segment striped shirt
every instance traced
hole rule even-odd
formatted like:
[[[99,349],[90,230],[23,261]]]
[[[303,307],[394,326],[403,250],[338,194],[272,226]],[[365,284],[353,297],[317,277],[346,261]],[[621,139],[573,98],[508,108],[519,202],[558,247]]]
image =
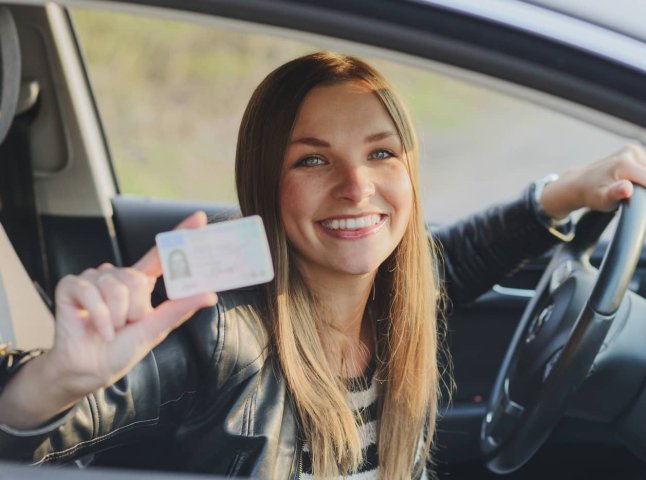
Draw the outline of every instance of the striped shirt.
[[[345,477],[338,477],[344,480],[379,480],[379,474],[377,441],[378,423],[378,401],[377,386],[374,378],[376,371],[376,363],[372,362],[365,374],[347,381],[349,400],[357,423],[363,450],[363,462],[357,471]],[[302,468],[300,478],[304,480],[314,480],[312,473],[312,462],[311,451],[307,442],[303,445],[302,458]],[[415,461],[420,462],[423,451],[424,443],[421,439]],[[426,479],[429,472],[424,468],[419,478]]]
[[[358,471],[343,478],[347,480],[377,480],[379,476],[378,472],[377,427],[378,415],[377,388],[373,378],[377,367],[373,361],[365,374],[347,381],[349,400],[357,423],[362,444],[364,461]],[[304,444],[302,455],[302,480],[313,480],[311,452],[307,443]]]

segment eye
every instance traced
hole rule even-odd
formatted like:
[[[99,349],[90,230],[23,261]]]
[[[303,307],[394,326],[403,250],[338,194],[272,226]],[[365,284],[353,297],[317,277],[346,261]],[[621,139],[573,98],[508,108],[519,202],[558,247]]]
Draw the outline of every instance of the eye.
[[[369,158],[371,159],[378,160],[382,160],[393,157],[394,155],[392,152],[386,149],[380,149],[374,151],[370,153]]]
[[[300,167],[312,167],[316,166],[323,165],[326,163],[323,159],[317,156],[311,155],[303,158],[297,162],[295,166]]]

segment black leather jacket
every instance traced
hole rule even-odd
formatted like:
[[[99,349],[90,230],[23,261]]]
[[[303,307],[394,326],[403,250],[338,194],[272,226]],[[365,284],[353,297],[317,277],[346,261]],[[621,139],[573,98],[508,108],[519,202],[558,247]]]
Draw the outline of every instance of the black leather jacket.
[[[0,458],[36,463],[67,462],[93,452],[119,451],[119,446],[137,444],[136,449],[127,449],[140,466],[181,469],[187,471],[262,478],[293,478],[298,476],[301,443],[298,433],[298,423],[283,377],[269,346],[268,337],[262,322],[250,315],[246,307],[259,301],[258,289],[224,293],[216,306],[199,312],[181,328],[174,332],[125,377],[114,385],[87,397],[69,412],[39,429],[31,431],[18,431],[0,425]],[[435,234],[444,252],[443,270],[447,292],[453,303],[462,303],[474,298],[527,259],[542,253],[558,241],[535,219],[527,192],[516,201],[494,207]],[[0,378],[7,380],[19,358],[4,357]]]

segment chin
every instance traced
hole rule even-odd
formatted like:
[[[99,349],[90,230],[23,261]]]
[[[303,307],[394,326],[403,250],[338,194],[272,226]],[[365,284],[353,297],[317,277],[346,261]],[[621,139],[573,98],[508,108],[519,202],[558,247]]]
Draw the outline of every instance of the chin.
[[[346,274],[351,275],[364,275],[372,273],[376,271],[379,267],[382,262],[378,261],[369,261],[361,262],[354,261],[350,262],[345,262],[338,266],[337,270]]]

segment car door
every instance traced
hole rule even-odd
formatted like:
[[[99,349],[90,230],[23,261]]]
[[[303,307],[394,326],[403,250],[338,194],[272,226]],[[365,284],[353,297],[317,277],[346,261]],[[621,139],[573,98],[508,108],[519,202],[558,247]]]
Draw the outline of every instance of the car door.
[[[589,59],[557,45],[481,20],[474,32],[474,18],[435,8],[427,10],[412,2],[391,12],[386,1],[379,10],[353,1],[340,13],[315,2],[258,5],[231,7],[225,2],[211,2],[201,13],[198,3],[185,2],[179,11],[139,8],[114,14],[105,5],[95,10],[48,5],[20,7],[16,13],[27,58],[24,77],[38,80],[40,92],[55,91],[54,98],[41,95],[41,114],[30,127],[33,136],[47,139],[34,153],[37,203],[49,294],[58,278],[106,261],[129,266],[151,246],[156,232],[167,230],[196,209],[204,209],[216,222],[237,212],[232,173],[237,122],[229,110],[241,111],[253,85],[282,61],[313,49],[342,48],[368,57],[396,77],[417,121],[426,162],[423,189],[432,232],[485,205],[515,196],[532,180],[546,173],[599,157],[638,135],[636,128],[557,98],[568,93],[568,75],[541,83],[540,54],[559,53],[581,63]],[[450,478],[485,478],[479,451],[479,432],[491,386],[516,325],[549,256],[546,252],[470,304],[453,306],[447,313],[447,341],[456,386],[451,402],[444,405],[436,442],[438,470]],[[514,478],[538,478],[558,466],[563,479],[587,465],[588,478],[606,478],[607,458],[633,466],[633,459],[613,443],[581,441],[596,431],[573,420],[558,431],[549,445]],[[535,56],[513,65],[498,61],[504,57],[508,62],[522,55],[507,44],[510,38],[535,44]],[[644,104],[628,106],[618,101],[607,109],[627,120],[635,118]],[[97,464],[135,465],[126,450],[95,460]],[[388,13],[392,13],[388,42],[368,27],[383,24]],[[313,35],[261,26],[257,21],[294,29],[305,24]],[[407,51],[402,63],[388,63],[398,55],[371,46]],[[465,45],[486,51],[487,57],[464,52]],[[604,455],[603,462],[589,462],[591,450]],[[167,464],[157,461],[156,468],[174,468],[170,451]],[[408,67],[411,63],[435,70],[428,74]],[[532,104],[540,103],[566,111],[568,116]],[[331,32],[355,44],[319,36]],[[234,18],[228,23],[213,18],[212,13]],[[572,97],[589,104],[593,102],[580,92]],[[604,122],[619,134],[594,126]],[[137,459],[149,467],[153,459]]]

